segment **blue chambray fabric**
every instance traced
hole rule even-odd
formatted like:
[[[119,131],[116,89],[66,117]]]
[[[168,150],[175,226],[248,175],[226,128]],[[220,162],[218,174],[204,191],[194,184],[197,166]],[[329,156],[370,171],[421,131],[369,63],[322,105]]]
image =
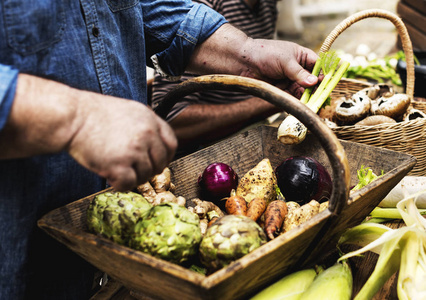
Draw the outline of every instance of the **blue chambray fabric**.
[[[78,88],[138,101],[146,103],[146,62],[150,63],[149,57],[156,55],[163,71],[173,76],[182,74],[195,45],[201,42],[225,22],[224,18],[206,7],[184,0],[149,1],[143,0],[0,0],[0,125],[5,123],[13,100],[17,71],[50,79]],[[0,162],[0,299],[88,299],[93,277],[93,267],[36,227],[37,220],[47,212],[105,188],[104,180],[84,169],[65,152],[53,155],[45,155],[24,159],[4,160]]]
[[[0,131],[6,123],[14,98],[17,81],[18,70],[15,69],[9,66],[0,65]]]

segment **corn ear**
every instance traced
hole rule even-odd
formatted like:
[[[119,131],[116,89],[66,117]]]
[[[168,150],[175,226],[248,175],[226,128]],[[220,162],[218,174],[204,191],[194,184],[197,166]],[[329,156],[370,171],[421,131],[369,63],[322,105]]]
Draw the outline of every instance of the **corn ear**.
[[[373,209],[373,210],[370,214],[371,217],[376,218],[387,219],[385,220],[394,219],[402,219],[402,217],[400,211],[396,208],[385,208],[377,207]],[[418,209],[418,212],[422,215],[426,215],[426,209]]]
[[[421,299],[414,296],[418,293],[416,285],[417,270],[419,258],[420,251],[420,239],[417,239],[414,232],[407,232],[406,236],[402,242],[401,259],[401,264],[399,274],[402,278],[404,278],[403,282],[398,282],[397,287],[397,293],[399,299]],[[423,281],[425,274],[423,271]]]
[[[378,238],[362,248],[344,255],[339,259],[347,259],[365,252],[382,247],[379,252],[379,257],[373,272],[358,294],[353,298],[357,300],[366,299],[371,299],[383,285],[391,275],[399,269],[397,287],[398,298],[402,300],[409,299],[426,299],[426,288],[424,283],[426,280],[426,219],[422,217],[415,204],[416,199],[426,191],[422,191],[409,196],[398,202],[397,207],[406,226],[396,229],[390,229],[386,231]],[[364,223],[355,227],[363,225],[364,227],[381,225],[372,223]],[[352,237],[352,241],[356,241],[356,237]],[[360,236],[359,240],[363,240]]]
[[[345,231],[340,237],[338,242],[338,246],[345,244],[349,244],[363,247],[375,241],[380,237],[386,232],[391,231],[391,229],[385,225],[373,223],[363,223],[359,225],[351,228]],[[369,250],[378,254],[379,254],[382,248],[382,244],[377,244],[377,246]]]
[[[342,300],[350,300],[352,296],[352,292],[353,280],[352,273],[348,262],[345,260],[341,262],[338,262],[332,266],[326,269],[316,277],[312,283],[305,292],[301,295],[300,300],[310,300],[314,299],[319,300],[325,299]]]
[[[314,280],[317,275],[317,271],[313,268],[294,272],[284,277],[261,291],[253,297],[252,296],[251,300],[279,300],[277,299],[286,300],[299,300],[302,294],[311,284]]]
[[[354,299],[357,300],[372,299],[374,296],[391,276],[397,271],[400,265],[400,251],[401,250],[397,249],[398,244],[398,240],[391,240],[390,243],[385,243],[376,265],[375,269]]]

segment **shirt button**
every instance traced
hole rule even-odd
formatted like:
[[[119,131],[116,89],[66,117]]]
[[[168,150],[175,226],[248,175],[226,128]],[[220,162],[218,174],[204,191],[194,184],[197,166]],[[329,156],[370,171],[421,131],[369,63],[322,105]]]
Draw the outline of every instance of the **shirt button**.
[[[99,28],[94,26],[93,25],[92,32],[92,33],[94,37],[98,37],[100,32],[99,33]]]

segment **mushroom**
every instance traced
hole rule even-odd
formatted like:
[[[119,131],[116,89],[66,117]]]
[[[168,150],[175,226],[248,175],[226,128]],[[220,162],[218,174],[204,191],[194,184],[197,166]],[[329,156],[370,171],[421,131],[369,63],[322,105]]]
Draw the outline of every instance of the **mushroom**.
[[[423,112],[423,111],[416,109],[412,108],[408,110],[404,116],[404,121],[410,121],[419,118],[426,118],[426,113]]]
[[[382,96],[389,97],[394,95],[395,93],[393,86],[388,84],[381,83],[377,84],[376,84],[371,87],[364,89],[367,90],[367,95],[371,98],[369,99],[375,100],[380,97]]]
[[[368,89],[364,89],[354,94],[350,97],[343,97],[337,102],[335,115],[338,120],[345,124],[351,124],[356,122],[362,119],[368,115],[370,111],[371,105],[371,99],[367,96]]]
[[[334,122],[332,121],[327,118],[326,118],[322,120],[324,121],[324,123],[330,128],[336,128],[339,126]]]
[[[406,112],[410,104],[411,100],[409,96],[405,94],[398,94],[398,93],[388,97],[384,95],[372,101],[371,110],[372,115],[384,115],[396,119],[398,119],[403,116]]]
[[[369,116],[368,116],[362,120],[356,123],[355,122],[355,126],[370,126],[382,124],[391,123],[396,123],[396,121],[392,118],[382,115],[371,115]]]

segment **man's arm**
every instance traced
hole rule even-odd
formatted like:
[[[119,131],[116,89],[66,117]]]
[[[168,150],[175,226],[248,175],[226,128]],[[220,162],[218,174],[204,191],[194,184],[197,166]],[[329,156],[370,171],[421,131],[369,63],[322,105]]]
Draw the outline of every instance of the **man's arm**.
[[[312,50],[287,41],[256,39],[249,38],[241,31],[229,24],[224,24],[218,29],[206,40],[196,47],[189,64],[187,70],[191,72],[200,74],[215,73],[231,74],[256,78],[275,83],[285,79],[294,82],[302,88],[312,86],[316,84],[319,79],[315,76],[311,75],[309,71],[314,67],[317,56]]]
[[[119,190],[126,190],[144,182],[155,174],[161,172],[173,157],[177,144],[176,138],[170,127],[146,106],[137,102],[75,89],[59,83],[28,75],[20,74],[18,80],[14,101],[6,125],[0,132],[0,159],[26,157],[34,155],[67,151],[81,164],[88,169],[107,179],[109,183]]]
[[[179,141],[179,145],[183,146],[195,140],[201,143],[210,142],[236,132],[244,127],[266,118],[281,110],[268,102],[255,97],[245,100],[228,104],[195,104],[188,106],[173,119],[170,124],[174,130]]]

